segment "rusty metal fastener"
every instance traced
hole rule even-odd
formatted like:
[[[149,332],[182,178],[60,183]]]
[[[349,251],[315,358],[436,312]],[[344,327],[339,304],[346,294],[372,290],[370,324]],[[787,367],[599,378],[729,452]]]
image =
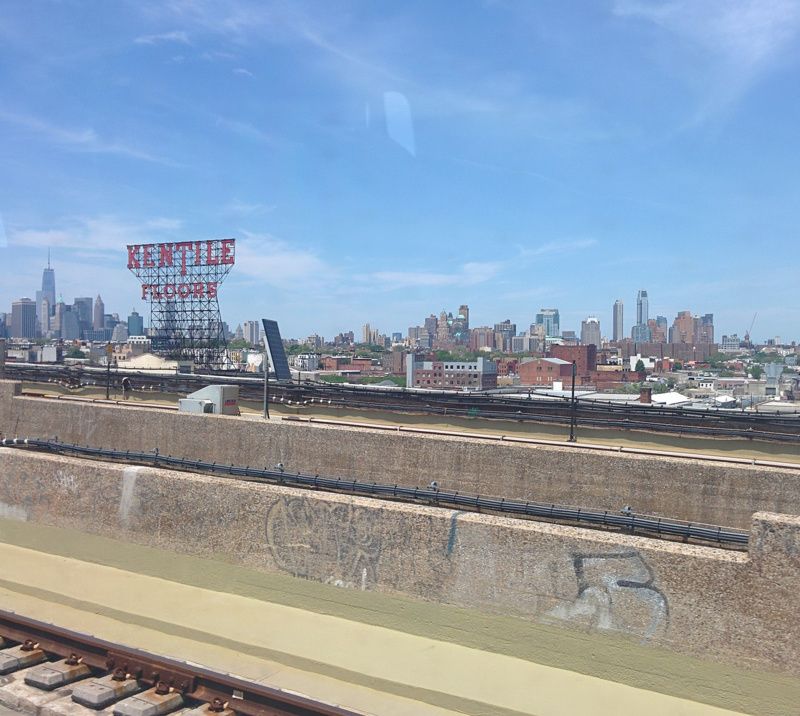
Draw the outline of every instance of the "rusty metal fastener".
[[[112,680],[117,681],[125,681],[128,676],[126,669],[122,668],[116,668],[112,675]]]
[[[218,713],[224,711],[227,705],[227,702],[223,702],[219,697],[215,697],[209,705],[207,710],[214,713]]]
[[[70,666],[77,665],[83,660],[77,656],[79,655],[75,654],[76,653],[71,653],[69,657],[65,660],[65,664]]]
[[[165,695],[170,693],[170,688],[168,684],[162,681],[159,681],[156,686],[155,693],[159,695]]]
[[[26,639],[20,647],[21,651],[25,652],[32,651],[37,648],[38,648],[39,644],[34,642],[30,639]]]

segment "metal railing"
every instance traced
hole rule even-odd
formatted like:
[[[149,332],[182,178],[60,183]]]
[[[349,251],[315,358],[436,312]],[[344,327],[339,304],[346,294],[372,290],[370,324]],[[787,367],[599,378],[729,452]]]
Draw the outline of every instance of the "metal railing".
[[[467,494],[456,491],[441,490],[436,487],[413,487],[286,472],[277,466],[271,469],[232,465],[162,455],[157,450],[146,452],[115,450],[62,443],[55,440],[5,438],[0,441],[2,447],[35,449],[60,454],[222,475],[250,481],[323,490],[400,501],[419,503],[479,512],[484,511],[510,516],[531,518],[617,530],[644,536],[698,541],[736,549],[747,548],[748,532],[734,528],[675,520],[623,511],[619,513],[578,507]]]

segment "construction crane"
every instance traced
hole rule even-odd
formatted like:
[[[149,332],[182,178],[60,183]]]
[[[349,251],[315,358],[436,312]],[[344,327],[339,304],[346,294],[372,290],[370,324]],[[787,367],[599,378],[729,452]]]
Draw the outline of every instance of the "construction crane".
[[[744,333],[744,342],[749,348],[751,345],[751,338],[750,338],[752,330],[758,314],[759,313],[755,312],[752,320],[748,330]]]

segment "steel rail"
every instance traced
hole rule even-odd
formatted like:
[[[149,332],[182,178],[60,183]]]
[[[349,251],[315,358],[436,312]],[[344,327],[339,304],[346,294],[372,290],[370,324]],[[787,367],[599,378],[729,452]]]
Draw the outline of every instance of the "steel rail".
[[[151,686],[162,684],[190,699],[212,703],[225,704],[239,716],[357,716],[354,712],[341,707],[317,702],[299,695],[216,672],[197,666],[103,640],[96,637],[43,622],[5,610],[0,610],[0,636],[15,642],[24,643],[28,640],[50,655],[65,657],[75,654],[90,668],[107,672],[122,669],[142,683]]]
[[[569,406],[564,400],[530,397],[526,399],[483,394],[465,394],[442,391],[421,392],[413,390],[329,385],[306,382],[301,384],[287,383],[273,385],[275,401],[300,406],[309,401],[341,407],[436,414],[558,424],[565,424],[569,419]],[[578,419],[583,426],[593,427],[772,441],[800,444],[800,417],[715,410],[698,412],[680,408],[644,407],[584,402],[578,405]],[[219,382],[239,384],[243,399],[261,400],[260,383],[256,386],[252,378],[201,374],[143,375],[134,371],[117,371],[116,378],[127,375],[140,383],[167,392],[186,392],[190,386]],[[81,375],[100,381],[99,376],[85,368],[77,369],[66,368],[48,369],[7,364],[6,371],[9,377],[52,380],[53,375],[67,375],[70,380],[81,380]]]
[[[453,404],[478,402],[518,408],[533,404],[556,409],[568,405],[566,400],[555,398],[544,398],[532,395],[527,398],[512,398],[502,395],[483,393],[461,393],[452,391],[391,388],[368,386],[334,385],[321,382],[304,381],[303,383],[275,383],[274,388],[287,394],[350,395],[371,396],[384,398],[391,397],[402,400],[434,400]],[[638,408],[636,404],[599,403],[594,401],[581,403],[579,409],[589,411],[636,413],[649,416],[679,416],[702,421],[713,419],[737,422],[765,422],[785,424],[790,427],[800,427],[800,415],[744,413],[730,410],[710,409],[702,412],[678,407],[669,408],[654,405]],[[112,375],[133,377],[143,384],[165,386],[178,382],[204,384],[226,382],[239,384],[243,388],[260,386],[262,380],[238,374],[191,374],[149,375],[140,371],[117,369]],[[64,375],[73,380],[82,376],[99,381],[99,368],[83,367],[46,366],[6,363],[6,376],[22,379],[52,381],[53,375]]]
[[[747,531],[721,526],[687,522],[654,516],[612,512],[578,507],[467,494],[456,491],[446,491],[433,487],[421,488],[296,473],[288,473],[282,470],[231,465],[162,455],[158,451],[148,452],[115,450],[61,443],[53,440],[3,438],[0,442],[1,447],[24,448],[82,457],[230,476],[245,480],[387,499],[478,511],[487,511],[499,514],[572,523],[600,528],[609,528],[650,537],[668,537],[712,543],[717,546],[738,549],[747,548],[749,537]]]

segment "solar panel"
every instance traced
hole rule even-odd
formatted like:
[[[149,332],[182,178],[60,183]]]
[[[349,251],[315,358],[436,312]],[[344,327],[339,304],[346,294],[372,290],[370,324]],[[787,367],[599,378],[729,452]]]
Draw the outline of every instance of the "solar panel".
[[[288,362],[277,322],[269,319],[262,319],[266,340],[266,347],[271,365],[277,380],[291,380],[291,374],[289,368]]]

